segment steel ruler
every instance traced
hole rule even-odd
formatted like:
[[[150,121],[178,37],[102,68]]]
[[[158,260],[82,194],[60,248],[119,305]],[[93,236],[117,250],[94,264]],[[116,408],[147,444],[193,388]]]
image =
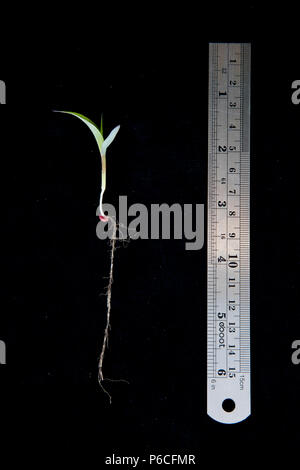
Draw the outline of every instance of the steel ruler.
[[[250,64],[251,48],[250,44],[230,43],[210,43],[209,48],[209,130],[208,153],[208,260],[207,301],[208,330],[207,335],[207,412],[214,420],[224,423],[235,423],[243,420],[250,415],[250,251]]]

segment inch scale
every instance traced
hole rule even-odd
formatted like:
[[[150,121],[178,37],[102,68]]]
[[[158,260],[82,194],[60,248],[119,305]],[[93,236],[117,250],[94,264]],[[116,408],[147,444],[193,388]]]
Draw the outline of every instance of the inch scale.
[[[250,44],[229,43],[210,43],[209,48],[209,122],[208,161],[208,264],[207,311],[208,321],[207,344],[207,411],[209,416],[215,420],[224,423],[235,423],[243,420],[250,415],[250,188],[250,62],[251,48]]]

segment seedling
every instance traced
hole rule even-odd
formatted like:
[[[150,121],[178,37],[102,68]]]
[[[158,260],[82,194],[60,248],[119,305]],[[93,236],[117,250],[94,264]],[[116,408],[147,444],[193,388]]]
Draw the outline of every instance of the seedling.
[[[111,299],[111,295],[113,279],[114,257],[116,238],[117,225],[115,220],[113,218],[106,215],[103,210],[103,198],[106,187],[106,153],[109,146],[115,138],[121,126],[116,126],[104,140],[103,134],[103,119],[101,116],[101,122],[100,129],[88,118],[78,113],[66,111],[55,111],[72,115],[79,119],[87,125],[95,137],[101,157],[102,166],[101,177],[101,189],[99,201],[99,217],[102,222],[106,223],[110,222],[113,228],[111,240],[110,263],[109,281],[107,288],[107,313],[106,324],[101,352],[98,365],[98,380],[100,385],[106,394],[108,395],[111,403],[111,396],[103,386],[104,377],[103,374],[103,362],[108,340],[110,325]]]

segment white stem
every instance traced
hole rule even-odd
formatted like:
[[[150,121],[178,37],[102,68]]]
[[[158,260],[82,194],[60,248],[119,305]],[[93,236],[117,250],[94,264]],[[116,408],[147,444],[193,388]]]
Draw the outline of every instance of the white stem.
[[[100,195],[100,199],[99,206],[100,214],[102,217],[106,217],[103,210],[103,197],[105,189],[103,188],[102,187]]]

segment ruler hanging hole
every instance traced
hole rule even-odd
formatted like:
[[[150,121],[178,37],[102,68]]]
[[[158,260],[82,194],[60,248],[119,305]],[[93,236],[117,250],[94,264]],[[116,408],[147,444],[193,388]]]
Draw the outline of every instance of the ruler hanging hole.
[[[230,399],[225,399],[222,404],[223,411],[230,412],[234,411],[235,407],[235,403],[234,400]]]

